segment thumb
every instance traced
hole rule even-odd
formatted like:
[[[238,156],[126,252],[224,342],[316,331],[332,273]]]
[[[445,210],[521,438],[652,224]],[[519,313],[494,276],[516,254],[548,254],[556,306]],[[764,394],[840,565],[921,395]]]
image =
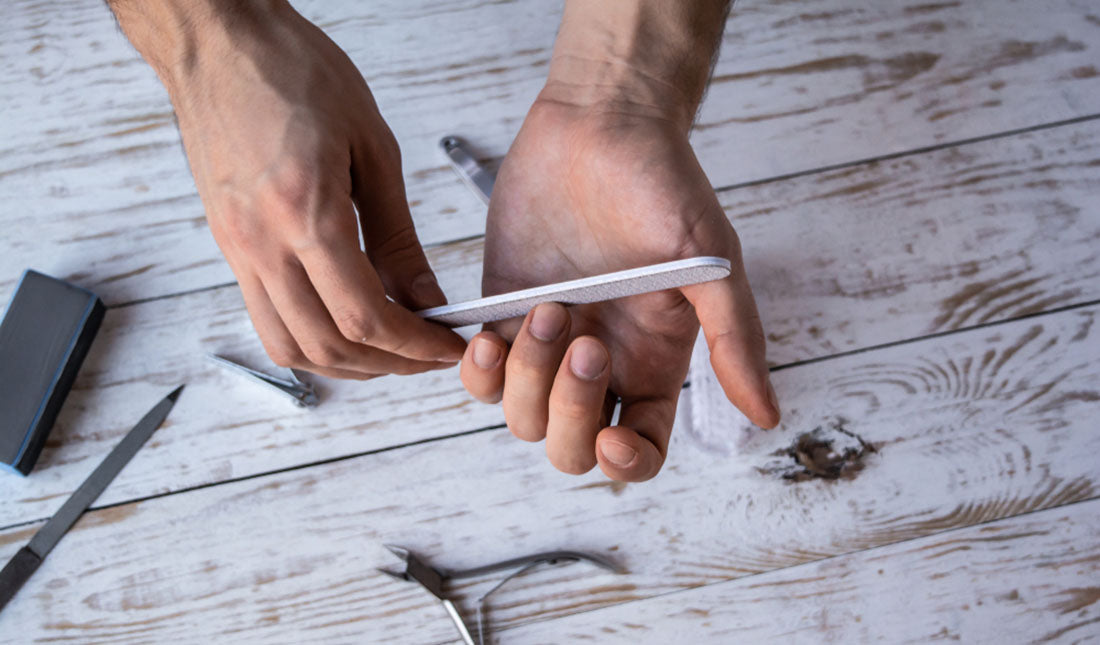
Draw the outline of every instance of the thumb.
[[[413,311],[446,304],[447,300],[440,287],[420,244],[410,213],[398,155],[397,162],[383,165],[353,163],[353,195],[358,211],[366,252],[388,295],[396,302]]]
[[[371,237],[382,238],[377,242],[367,241],[367,253],[385,288],[388,295],[400,304],[413,311],[446,304],[447,300],[439,285],[422,249],[410,218],[406,226],[383,235],[373,231]],[[369,240],[368,233],[364,230],[364,238]]]
[[[738,252],[731,260],[731,274],[723,279],[681,288],[682,293],[694,306],[709,347],[712,367],[728,399],[754,423],[762,428],[773,428],[779,423],[780,413],[774,390],[771,385],[765,352],[765,340],[759,315]]]

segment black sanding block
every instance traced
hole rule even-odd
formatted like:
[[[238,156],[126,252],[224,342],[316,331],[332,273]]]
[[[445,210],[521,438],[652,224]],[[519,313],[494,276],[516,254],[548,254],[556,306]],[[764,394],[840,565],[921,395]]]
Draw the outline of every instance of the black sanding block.
[[[35,463],[104,316],[105,307],[98,297],[89,291],[28,269],[23,276],[0,324],[0,463],[24,475],[29,474]]]

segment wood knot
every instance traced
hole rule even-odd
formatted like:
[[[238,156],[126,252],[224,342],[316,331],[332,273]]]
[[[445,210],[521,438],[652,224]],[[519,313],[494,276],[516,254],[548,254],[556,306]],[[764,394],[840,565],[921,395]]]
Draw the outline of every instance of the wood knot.
[[[762,474],[775,475],[790,481],[853,479],[864,468],[864,460],[867,455],[876,452],[874,446],[845,428],[846,420],[838,418],[799,435],[790,447],[776,451],[772,456],[788,458],[774,461],[759,470]]]

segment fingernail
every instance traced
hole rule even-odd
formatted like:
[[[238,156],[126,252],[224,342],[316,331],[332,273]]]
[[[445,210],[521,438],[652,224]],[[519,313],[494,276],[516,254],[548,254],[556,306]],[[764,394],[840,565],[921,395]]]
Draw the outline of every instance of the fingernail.
[[[418,305],[422,307],[428,307],[440,305],[446,303],[446,298],[438,284],[434,275],[429,272],[425,272],[416,277],[411,284],[411,288],[412,294]]]
[[[587,380],[594,380],[602,374],[607,365],[607,355],[603,348],[593,342],[582,342],[574,345],[570,357],[570,369],[578,377]]]
[[[542,341],[551,341],[560,336],[564,329],[569,315],[562,306],[553,304],[544,304],[536,307],[529,326],[530,334]]]
[[[626,467],[632,464],[637,456],[636,451],[628,445],[618,441],[608,440],[600,443],[600,448],[603,455],[608,461],[619,467]]]
[[[768,400],[773,410],[778,417],[780,413],[779,406],[776,393],[769,376],[766,385],[766,392]]]
[[[472,356],[474,362],[479,368],[487,370],[491,369],[497,366],[501,359],[502,353],[500,347],[491,341],[483,338],[480,338],[475,340]]]

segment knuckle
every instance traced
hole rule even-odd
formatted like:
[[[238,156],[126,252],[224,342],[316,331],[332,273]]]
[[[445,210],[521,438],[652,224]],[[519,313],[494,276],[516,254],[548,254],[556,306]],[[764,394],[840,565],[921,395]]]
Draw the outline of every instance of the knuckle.
[[[270,209],[281,214],[296,214],[308,211],[316,201],[319,191],[319,179],[312,165],[299,158],[282,159],[270,172],[260,184],[261,195]]]
[[[712,254],[713,248],[699,237],[696,231],[689,228],[677,231],[666,239],[661,250],[663,254],[673,257],[693,257]]]
[[[257,251],[263,238],[264,230],[261,219],[256,216],[253,210],[231,201],[218,207],[218,214],[217,218],[218,226],[233,245],[240,251],[247,254],[252,254]]]
[[[376,256],[384,257],[391,261],[403,262],[420,261],[423,257],[423,251],[417,235],[411,222],[371,245]]]
[[[271,346],[266,348],[269,356],[274,363],[280,367],[289,368],[302,367],[304,357],[297,347],[286,344],[280,344]]]
[[[720,207],[715,204],[713,208],[703,206],[685,216],[666,223],[666,229],[663,235],[651,236],[649,252],[657,257],[682,258],[712,255],[732,258],[739,258],[740,245],[736,234]]]
[[[601,412],[598,406],[588,401],[571,397],[555,397],[551,404],[555,415],[575,426],[579,424],[588,425],[594,425]]]
[[[334,314],[336,325],[346,339],[359,343],[367,342],[377,335],[377,324],[375,318],[367,313],[359,311],[341,311]]]
[[[532,387],[541,388],[542,384],[548,384],[553,381],[561,360],[558,356],[542,351],[543,347],[536,346],[532,347],[533,343],[528,340],[522,343],[517,342],[509,356],[505,368],[507,378],[525,387]]]
[[[301,350],[307,360],[319,366],[332,367],[339,363],[342,359],[342,354],[334,345],[329,342],[322,340],[312,340],[301,344]]]

